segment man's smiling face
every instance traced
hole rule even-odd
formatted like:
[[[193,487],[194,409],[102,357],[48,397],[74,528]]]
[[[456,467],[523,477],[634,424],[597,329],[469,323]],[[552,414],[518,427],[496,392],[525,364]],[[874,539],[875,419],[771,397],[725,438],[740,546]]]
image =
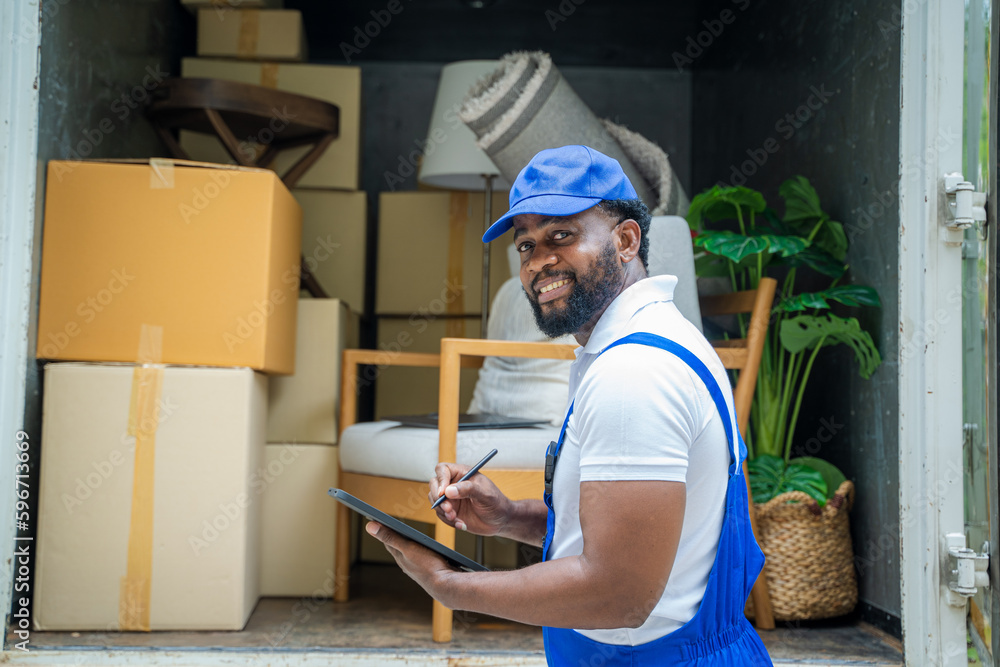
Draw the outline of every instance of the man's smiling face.
[[[520,278],[541,332],[551,337],[577,333],[585,327],[593,327],[600,315],[620,292],[624,281],[624,272],[612,232],[618,223],[596,206],[571,216],[548,216],[525,213],[514,218],[514,242],[521,259]]]

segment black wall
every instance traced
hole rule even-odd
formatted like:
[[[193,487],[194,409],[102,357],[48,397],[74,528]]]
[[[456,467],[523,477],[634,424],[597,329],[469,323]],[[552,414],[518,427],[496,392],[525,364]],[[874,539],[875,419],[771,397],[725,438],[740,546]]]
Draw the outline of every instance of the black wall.
[[[882,300],[882,309],[856,309],[851,312],[873,336],[884,361],[871,380],[861,380],[852,356],[845,348],[830,349],[818,358],[797,430],[797,443],[814,441],[809,453],[835,462],[856,485],[857,503],[851,517],[863,612],[868,619],[898,634],[900,613],[897,336],[900,41],[898,4],[887,0],[845,0],[841,2],[755,0],[705,51],[694,70],[693,177],[695,193],[719,181],[763,190],[770,205],[781,210],[776,188],[789,176],[805,174],[817,190],[826,211],[846,225],[851,242],[847,260],[852,267],[844,281],[875,286]],[[703,7],[703,19],[714,19],[733,2]],[[833,424],[835,435],[823,444],[817,436],[826,424]],[[777,152],[760,151],[769,138],[778,144]]]

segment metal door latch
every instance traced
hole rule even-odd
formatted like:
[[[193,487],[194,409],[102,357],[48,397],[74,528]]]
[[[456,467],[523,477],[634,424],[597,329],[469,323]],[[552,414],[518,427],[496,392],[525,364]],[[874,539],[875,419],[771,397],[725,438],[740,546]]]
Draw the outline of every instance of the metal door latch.
[[[976,192],[972,183],[964,180],[963,175],[955,173],[944,176],[944,184],[951,216],[944,220],[944,225],[950,229],[957,230],[962,230],[970,228],[977,222],[986,222],[986,193]]]
[[[979,588],[986,588],[990,587],[988,544],[984,545],[984,553],[977,553],[972,549],[966,547],[965,535],[961,533],[951,533],[946,536],[947,550],[947,582],[950,593],[949,598],[949,603],[955,606],[963,606],[966,599],[975,595]]]

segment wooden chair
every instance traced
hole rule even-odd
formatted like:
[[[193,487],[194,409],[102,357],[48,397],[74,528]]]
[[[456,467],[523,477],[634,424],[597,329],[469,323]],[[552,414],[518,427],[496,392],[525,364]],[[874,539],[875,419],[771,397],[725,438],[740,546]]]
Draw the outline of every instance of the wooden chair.
[[[480,367],[485,356],[559,359],[573,360],[575,345],[476,339],[444,338],[441,342],[441,354],[415,353],[391,353],[373,350],[345,350],[343,354],[341,396],[340,433],[356,422],[358,366],[364,364],[431,367],[440,366],[438,461],[455,461],[458,429],[460,367]],[[435,524],[434,539],[454,549],[455,529],[438,520],[427,499],[428,483],[347,472],[340,469],[338,483],[341,488],[396,517]],[[542,466],[535,470],[490,468],[487,476],[511,499],[541,498],[544,483]],[[349,510],[341,504],[338,509],[334,600],[348,600],[350,524]],[[452,611],[434,600],[433,608],[432,639],[437,642],[449,642],[452,634]],[[540,442],[540,464],[544,461],[545,442]]]
[[[746,435],[753,396],[755,389],[777,283],[772,278],[762,278],[757,289],[715,296],[707,296],[700,299],[702,317],[726,315],[751,314],[746,338],[712,342],[714,348],[727,369],[740,371],[733,391],[738,426],[742,434]],[[755,624],[758,629],[773,629],[775,625],[766,579],[762,571],[754,586],[751,595],[754,602]],[[744,460],[743,470],[746,481],[752,530],[759,543],[760,539],[750,487],[747,465]]]
[[[358,369],[360,365],[440,367],[438,461],[455,461],[458,429],[460,368],[479,367],[486,356],[574,359],[574,345],[474,339],[444,338],[441,342],[441,354],[393,353],[375,350],[345,350],[343,354],[340,423],[341,432],[356,422]],[[734,394],[739,429],[745,432],[777,282],[765,278],[757,290],[703,298],[701,302],[702,314],[708,316],[747,313],[751,315],[747,338],[715,342],[714,346],[726,368],[740,371]],[[340,471],[340,487],[395,516],[435,524],[434,539],[450,547],[455,545],[455,529],[439,521],[427,501],[428,483]],[[543,472],[541,466],[536,470],[508,470],[491,468],[487,475],[511,499],[542,498]],[[347,507],[339,506],[334,599],[341,602],[348,599],[350,516]],[[753,588],[757,627],[764,630],[775,627],[763,574]],[[434,600],[433,608],[432,639],[438,642],[449,642],[452,634],[452,611]],[[756,523],[751,502],[751,521],[756,535]]]

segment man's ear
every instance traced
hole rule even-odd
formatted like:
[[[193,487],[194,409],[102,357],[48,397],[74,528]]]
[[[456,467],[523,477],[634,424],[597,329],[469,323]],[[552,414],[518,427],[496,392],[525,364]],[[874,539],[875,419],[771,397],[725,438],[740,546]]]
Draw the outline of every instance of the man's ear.
[[[615,233],[618,240],[619,254],[622,263],[628,263],[638,256],[641,240],[641,230],[638,223],[633,219],[629,218],[621,222],[615,229]]]

